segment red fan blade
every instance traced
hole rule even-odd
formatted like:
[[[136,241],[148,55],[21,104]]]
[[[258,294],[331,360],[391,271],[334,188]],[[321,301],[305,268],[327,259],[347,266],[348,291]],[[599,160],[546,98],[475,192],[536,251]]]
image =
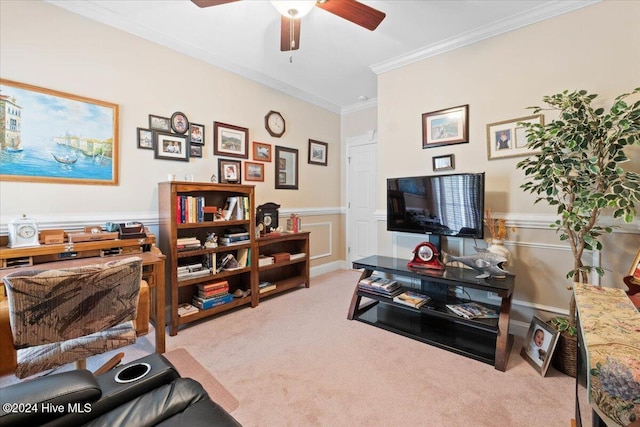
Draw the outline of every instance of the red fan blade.
[[[294,41],[294,47],[291,46],[291,19],[281,15],[281,51],[286,51],[295,50],[299,49],[300,45],[300,28],[301,22],[300,18],[293,19]]]
[[[239,0],[192,0],[193,3],[202,8],[206,8],[207,7],[220,5],[237,1]]]
[[[372,31],[376,29],[386,16],[386,14],[368,6],[355,0],[328,0],[323,3],[320,2],[316,3],[316,6],[340,17]]]

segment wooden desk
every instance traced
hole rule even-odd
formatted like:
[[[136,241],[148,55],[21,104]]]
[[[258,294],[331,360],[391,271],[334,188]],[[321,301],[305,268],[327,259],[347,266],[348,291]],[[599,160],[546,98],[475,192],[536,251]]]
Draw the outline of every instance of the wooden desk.
[[[104,263],[133,256],[140,257],[143,261],[143,268],[142,277],[149,283],[151,300],[150,318],[155,328],[155,344],[157,353],[165,353],[165,257],[155,245],[155,236],[148,234],[146,238],[141,239],[113,240],[77,243],[73,244],[66,243],[25,248],[14,248],[0,247],[0,263],[6,268],[0,268],[0,280],[5,276],[16,271],[69,268],[87,265]],[[116,253],[118,248],[123,250],[121,255],[99,256],[105,253]],[[2,294],[0,298],[4,298],[4,286]]]

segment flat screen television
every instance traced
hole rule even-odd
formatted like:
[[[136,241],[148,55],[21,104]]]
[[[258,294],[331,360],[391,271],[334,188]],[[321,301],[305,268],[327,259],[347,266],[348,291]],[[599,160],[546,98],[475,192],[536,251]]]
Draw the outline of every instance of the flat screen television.
[[[483,218],[484,214],[484,188],[485,174],[483,172],[442,175],[391,178],[387,178],[387,230],[392,231],[427,234],[442,236],[484,238]]]

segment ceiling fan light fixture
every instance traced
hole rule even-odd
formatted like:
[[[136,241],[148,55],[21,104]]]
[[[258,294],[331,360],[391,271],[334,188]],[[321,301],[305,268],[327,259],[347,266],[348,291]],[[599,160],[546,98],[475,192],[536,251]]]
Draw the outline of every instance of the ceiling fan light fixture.
[[[315,5],[317,1],[309,1],[305,0],[297,1],[291,1],[288,0],[284,1],[271,1],[271,3],[278,11],[282,15],[288,18],[300,18],[308,14]]]

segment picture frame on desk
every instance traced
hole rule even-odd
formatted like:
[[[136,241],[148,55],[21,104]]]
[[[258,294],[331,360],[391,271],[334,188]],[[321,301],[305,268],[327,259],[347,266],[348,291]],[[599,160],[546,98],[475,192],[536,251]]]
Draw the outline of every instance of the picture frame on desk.
[[[560,333],[560,332],[534,315],[520,353],[523,358],[542,376],[545,376],[552,358]]]

